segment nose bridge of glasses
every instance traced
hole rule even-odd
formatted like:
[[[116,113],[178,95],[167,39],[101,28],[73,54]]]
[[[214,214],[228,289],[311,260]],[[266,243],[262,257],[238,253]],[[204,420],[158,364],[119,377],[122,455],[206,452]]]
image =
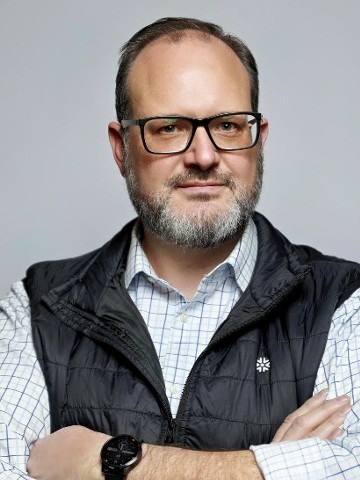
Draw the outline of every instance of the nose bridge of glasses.
[[[214,143],[209,127],[209,124],[212,119],[212,117],[208,117],[208,118],[197,119],[195,118],[191,119],[193,128],[192,136],[191,137],[191,141],[193,141],[195,135],[198,129],[198,127],[204,127],[205,132],[206,130],[207,135],[212,143]]]

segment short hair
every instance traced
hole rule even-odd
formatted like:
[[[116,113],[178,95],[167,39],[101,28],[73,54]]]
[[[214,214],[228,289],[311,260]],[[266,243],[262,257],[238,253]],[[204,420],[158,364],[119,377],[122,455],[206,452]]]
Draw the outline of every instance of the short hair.
[[[131,68],[137,56],[149,43],[164,36],[168,36],[174,41],[178,41],[190,31],[197,33],[206,37],[210,35],[221,40],[233,50],[249,74],[251,94],[251,104],[252,110],[256,112],[258,108],[259,90],[258,71],[256,62],[250,50],[242,40],[233,34],[228,34],[218,25],[200,20],[191,18],[179,17],[166,17],[158,20],[146,26],[133,35],[122,47],[120,51],[121,55],[119,61],[119,66],[116,79],[116,110],[118,121],[131,117],[131,100],[128,85],[128,76]]]

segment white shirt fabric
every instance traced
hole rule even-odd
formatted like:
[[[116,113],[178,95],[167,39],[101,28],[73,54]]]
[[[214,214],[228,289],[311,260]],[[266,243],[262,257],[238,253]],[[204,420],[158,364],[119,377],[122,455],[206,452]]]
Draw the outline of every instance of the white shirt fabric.
[[[191,369],[198,357],[206,347],[217,329],[227,316],[249,284],[255,266],[258,245],[256,227],[253,221],[250,221],[241,238],[227,259],[203,277],[192,299],[187,301],[182,294],[168,283],[157,276],[147,258],[136,235],[136,229],[133,230],[125,276],[125,285],[132,299],[145,320],[160,360],[163,372],[166,390],[173,416],[175,417],[183,389]]]
[[[157,276],[148,261],[135,234],[132,237],[125,278],[125,283],[131,296],[145,319],[160,359],[173,415],[176,413],[183,386],[195,360],[210,340],[216,329],[225,318],[250,281],[256,259],[257,247],[256,229],[252,221],[228,259],[203,278],[193,298],[189,302],[176,290]],[[331,442],[311,439],[252,447],[258,464],[266,480],[311,479],[360,480],[360,288],[336,311],[333,317],[325,351],[317,376],[314,393],[324,388],[329,387],[329,398],[347,393],[352,398],[352,409],[346,418],[343,435]],[[50,433],[50,422],[48,398],[43,376],[32,343],[29,301],[21,281],[12,286],[10,293],[0,304],[0,478],[5,480],[30,479],[26,474],[26,463],[32,443],[37,439]]]

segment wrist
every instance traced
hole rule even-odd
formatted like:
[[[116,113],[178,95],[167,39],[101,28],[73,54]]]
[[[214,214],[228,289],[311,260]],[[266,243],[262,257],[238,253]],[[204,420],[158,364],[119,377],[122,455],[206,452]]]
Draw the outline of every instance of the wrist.
[[[89,480],[104,480],[104,477],[102,473],[101,454],[101,450],[104,444],[112,437],[109,435],[103,434],[99,432],[96,432],[97,436],[96,438],[94,435],[92,447],[88,451],[88,465],[91,465],[90,469],[86,472],[84,472],[84,478],[87,478]]]
[[[101,471],[103,480],[125,480],[130,472],[133,470],[140,461],[142,457],[142,444],[132,436],[126,434],[122,434],[117,436],[112,437],[103,444],[100,454],[101,464]]]

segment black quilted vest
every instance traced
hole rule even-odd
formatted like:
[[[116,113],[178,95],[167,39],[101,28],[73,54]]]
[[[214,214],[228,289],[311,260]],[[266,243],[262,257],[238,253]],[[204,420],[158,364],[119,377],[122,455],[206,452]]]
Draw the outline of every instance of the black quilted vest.
[[[123,276],[133,223],[129,224],[101,249],[78,258],[37,264],[29,268],[24,283],[30,298],[34,343],[44,374],[49,393],[52,429],[56,430],[67,425],[79,424],[113,435],[125,432],[150,443],[170,442],[196,449],[243,449],[253,445],[270,442],[275,432],[286,416],[312,395],[316,376],[326,343],[331,319],[336,308],[360,286],[360,265],[324,256],[312,248],[292,245],[260,214],[254,216],[258,231],[259,251],[254,274],[249,286],[195,363],[185,386],[176,419],[172,420],[159,361],[145,323],[124,287]],[[258,359],[269,360],[270,368],[259,366]]]

